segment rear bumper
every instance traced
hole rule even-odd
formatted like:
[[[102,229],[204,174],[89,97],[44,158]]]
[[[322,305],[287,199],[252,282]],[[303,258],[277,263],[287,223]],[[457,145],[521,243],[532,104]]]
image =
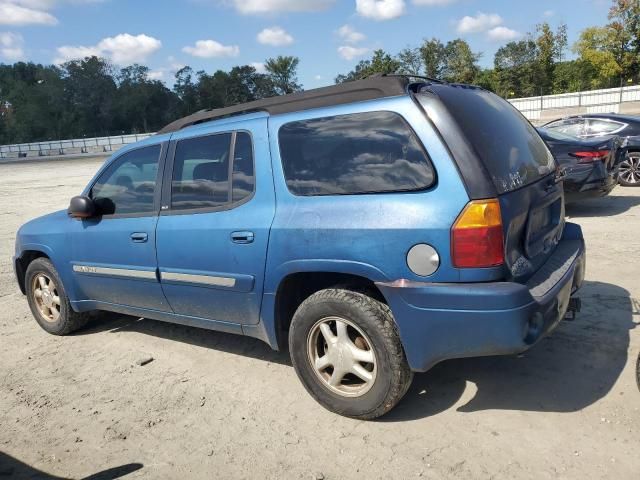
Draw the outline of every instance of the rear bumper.
[[[585,247],[580,228],[576,225],[567,224],[563,238],[552,256],[527,284],[503,282],[468,284],[434,284],[422,283],[399,286],[395,284],[383,283],[378,284],[389,304],[396,320],[409,364],[414,371],[426,371],[439,362],[447,359],[519,353],[528,349],[556,327],[566,314],[571,296],[583,283],[585,268]]]
[[[590,172],[574,172],[568,176],[564,183],[565,189],[565,197],[568,202],[584,198],[600,197],[608,195],[614,189],[618,182],[618,170],[617,166],[613,169],[607,171],[603,165],[592,166]]]

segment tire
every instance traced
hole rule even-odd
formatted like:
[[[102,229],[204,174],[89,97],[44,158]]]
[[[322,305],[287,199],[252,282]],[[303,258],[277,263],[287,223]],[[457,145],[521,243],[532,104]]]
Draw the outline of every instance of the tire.
[[[289,346],[292,363],[299,378],[309,394],[325,408],[340,415],[365,420],[374,419],[390,411],[405,395],[412,381],[413,374],[408,365],[392,314],[388,306],[362,293],[341,289],[327,289],[315,293],[305,300],[295,312],[289,333]]]
[[[89,314],[75,312],[71,306],[60,277],[49,259],[41,257],[31,262],[27,269],[25,277],[25,289],[30,309],[37,323],[48,333],[61,336],[66,335],[83,327],[89,319]]]
[[[624,160],[619,164],[619,172],[618,183],[623,186],[637,187],[640,186],[640,152],[628,152],[626,155]]]

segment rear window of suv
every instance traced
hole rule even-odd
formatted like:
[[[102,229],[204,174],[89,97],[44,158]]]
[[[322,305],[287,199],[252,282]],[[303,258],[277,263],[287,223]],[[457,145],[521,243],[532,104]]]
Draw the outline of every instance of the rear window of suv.
[[[424,148],[411,128],[401,116],[392,112],[380,111],[319,118],[288,123],[282,126],[279,131],[280,151],[287,185],[292,194],[304,196],[377,193],[422,190],[433,184],[435,175]]]
[[[495,186],[499,193],[509,192],[532,183],[554,171],[556,167],[554,158],[544,142],[533,126],[507,101],[490,92],[477,88],[444,86],[440,88],[431,87],[442,101],[492,177]]]

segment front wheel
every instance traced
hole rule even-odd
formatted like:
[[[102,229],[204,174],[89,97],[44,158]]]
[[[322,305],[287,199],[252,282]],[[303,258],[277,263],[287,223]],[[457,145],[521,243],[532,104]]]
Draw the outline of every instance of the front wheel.
[[[86,324],[89,318],[87,313],[80,313],[73,311],[60,278],[52,263],[46,258],[37,258],[29,264],[25,277],[26,294],[29,306],[35,319],[44,330],[54,335],[66,335],[80,328]]]
[[[640,152],[631,152],[626,155],[624,160],[619,164],[619,184],[623,186],[640,186]]]
[[[364,294],[342,289],[326,289],[313,294],[300,305],[293,318],[289,335],[289,345],[292,362],[298,376],[307,390],[322,406],[338,414],[360,419],[373,419],[386,413],[398,403],[408,390],[413,376],[406,359],[390,309],[384,304]]]

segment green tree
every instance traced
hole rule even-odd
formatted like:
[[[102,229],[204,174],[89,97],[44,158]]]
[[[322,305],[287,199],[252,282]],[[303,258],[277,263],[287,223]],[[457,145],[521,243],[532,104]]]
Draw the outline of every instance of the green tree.
[[[421,56],[420,49],[416,48],[407,47],[399,52],[397,59],[399,66],[397,73],[413,75],[420,75],[423,68],[423,64]]]
[[[116,97],[117,86],[113,74],[112,66],[105,60],[94,56],[68,62],[63,65],[64,98],[67,105],[66,114],[66,128],[69,134],[76,137],[85,136],[91,137],[99,135],[108,135],[112,130],[113,125],[114,101]]]
[[[439,79],[442,78],[447,62],[447,52],[445,47],[440,40],[433,38],[430,40],[425,40],[419,49],[426,77]]]
[[[265,63],[265,68],[271,78],[275,92],[280,95],[292,93],[302,90],[302,86],[298,83],[297,74],[297,70],[299,63],[299,58],[291,56],[277,56],[279,57],[267,59]]]
[[[348,81],[363,79],[375,74],[393,74],[398,72],[401,68],[401,63],[396,59],[382,49],[374,50],[372,59],[360,61],[352,71],[344,75],[338,75],[336,78],[336,83],[342,83]]]
[[[481,54],[473,52],[467,42],[461,39],[450,40],[445,47],[445,62],[441,77],[450,82],[463,83],[473,83],[480,70],[478,64]]]
[[[506,98],[540,95],[540,83],[536,43],[532,40],[522,40],[507,43],[496,52],[494,59],[494,69],[496,93]]]
[[[545,22],[536,26],[535,42],[536,46],[536,58],[537,68],[536,77],[539,82],[540,92],[544,94],[551,94],[554,78],[554,73],[557,62],[561,61],[567,42],[567,29],[565,24],[561,24],[555,33],[546,21]]]
[[[589,27],[581,32],[579,39],[574,46],[574,50],[579,56],[580,61],[585,62],[591,65],[595,74],[590,83],[590,88],[597,88],[611,86],[611,80],[615,78],[621,78],[623,74],[624,70],[623,66],[620,61],[620,51],[615,44],[615,39],[614,32],[610,29],[606,27]]]

